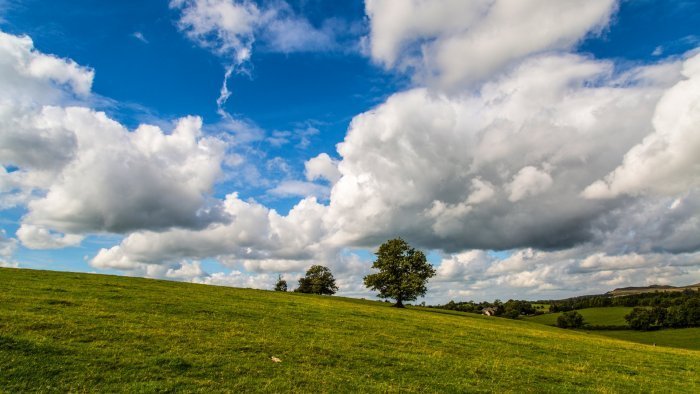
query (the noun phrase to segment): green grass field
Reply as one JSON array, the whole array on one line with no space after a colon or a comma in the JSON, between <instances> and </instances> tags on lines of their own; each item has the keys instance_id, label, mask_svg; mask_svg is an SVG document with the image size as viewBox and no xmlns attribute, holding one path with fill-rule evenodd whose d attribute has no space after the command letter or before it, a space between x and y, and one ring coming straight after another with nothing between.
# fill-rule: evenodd
<instances>
[{"instance_id":1,"label":"green grass field","mask_svg":"<svg viewBox=\"0 0 700 394\"><path fill-rule=\"evenodd\" d=\"M591 334L602 335L607 337L620 339L649 345L654 344L658 346L664 346L700 350L700 328L684 328L682 329L668 329L644 332L644 331L621 330L607 331L591 331Z\"/></svg>"},{"instance_id":2,"label":"green grass field","mask_svg":"<svg viewBox=\"0 0 700 394\"><path fill-rule=\"evenodd\" d=\"M380 302L220 287L122 277L10 269L0 269L0 391L11 393L23 391L92 392L210 391L257 392L437 392L493 391L542 392L698 392L700 388L700 351L648 346L527 322L418 308L399 310ZM272 355L282 360L279 364L271 360Z\"/></svg>"},{"instance_id":3,"label":"green grass field","mask_svg":"<svg viewBox=\"0 0 700 394\"><path fill-rule=\"evenodd\" d=\"M642 344L680 348L696 350L700 350L700 328L686 328L684 329L666 329L654 331L614 330L595 330L587 331L591 334L614 338ZM629 307L602 307L600 308L589 308L576 311L582 315L587 323L594 325L616 325L620 326L627 325L624 316L630 312L633 308ZM543 315L525 318L526 320L540 324L555 325L557 317L562 313L552 313Z\"/></svg>"},{"instance_id":4,"label":"green grass field","mask_svg":"<svg viewBox=\"0 0 700 394\"><path fill-rule=\"evenodd\" d=\"M583 317L586 323L593 325L622 326L627 326L624 316L631 312L633 308L629 307L602 307L598 308L589 308L577 310ZM561 311L557 313L545 314L526 318L526 320L536 323L550 325L555 325L557 318L561 315Z\"/></svg>"}]
</instances>

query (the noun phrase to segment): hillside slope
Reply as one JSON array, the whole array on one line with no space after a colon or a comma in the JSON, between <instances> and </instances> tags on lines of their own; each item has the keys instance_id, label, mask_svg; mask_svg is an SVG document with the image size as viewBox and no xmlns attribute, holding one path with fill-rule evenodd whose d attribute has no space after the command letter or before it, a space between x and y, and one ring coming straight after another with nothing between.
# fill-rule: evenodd
<instances>
[{"instance_id":1,"label":"hillside slope","mask_svg":"<svg viewBox=\"0 0 700 394\"><path fill-rule=\"evenodd\" d=\"M642 287L631 287L617 288L607 293L605 293L614 296L622 296L629 295L646 293L663 292L679 292L687 290L700 291L700 283L691 285L676 287L677 286L663 285L654 285Z\"/></svg>"},{"instance_id":2,"label":"hillside slope","mask_svg":"<svg viewBox=\"0 0 700 394\"><path fill-rule=\"evenodd\" d=\"M201 391L330 392L507 391L656 391L697 392L700 388L700 352L641 345L519 321L421 309L398 310L383 303L349 299L199 285L123 277L10 269L0 269L0 391L151 391L172 390ZM275 364L270 356L283 360Z\"/></svg>"},{"instance_id":3,"label":"hillside slope","mask_svg":"<svg viewBox=\"0 0 700 394\"><path fill-rule=\"evenodd\" d=\"M590 331L589 333L593 335L600 335L608 337L621 339L629 341L659 346L665 346L696 350L700 351L700 328L696 327L694 328L667 329L652 331L613 330L602 330Z\"/></svg>"}]
</instances>

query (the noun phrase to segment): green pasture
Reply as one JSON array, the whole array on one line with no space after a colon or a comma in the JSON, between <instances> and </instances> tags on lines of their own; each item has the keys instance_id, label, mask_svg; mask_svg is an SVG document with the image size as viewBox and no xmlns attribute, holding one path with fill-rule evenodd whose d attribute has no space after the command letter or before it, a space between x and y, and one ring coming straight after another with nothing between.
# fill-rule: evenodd
<instances>
[{"instance_id":1,"label":"green pasture","mask_svg":"<svg viewBox=\"0 0 700 394\"><path fill-rule=\"evenodd\" d=\"M602 307L598 308L589 308L577 310L583 317L586 323L591 325L614 326L627 326L624 316L631 312L633 308L629 307ZM525 318L529 321L536 323L548 325L556 325L556 320L563 312L559 312L557 313L551 313Z\"/></svg>"},{"instance_id":2,"label":"green pasture","mask_svg":"<svg viewBox=\"0 0 700 394\"><path fill-rule=\"evenodd\" d=\"M591 331L592 334L600 335L649 345L664 346L689 349L700 350L700 328L665 329L652 331L618 330L608 331Z\"/></svg>"},{"instance_id":3,"label":"green pasture","mask_svg":"<svg viewBox=\"0 0 700 394\"><path fill-rule=\"evenodd\" d=\"M425 308L396 309L380 302L333 297L220 287L114 276L9 269L0 269L0 392L305 392L607 392L700 392L700 351L645 345L528 322L458 313L445 313Z\"/></svg>"}]
</instances>

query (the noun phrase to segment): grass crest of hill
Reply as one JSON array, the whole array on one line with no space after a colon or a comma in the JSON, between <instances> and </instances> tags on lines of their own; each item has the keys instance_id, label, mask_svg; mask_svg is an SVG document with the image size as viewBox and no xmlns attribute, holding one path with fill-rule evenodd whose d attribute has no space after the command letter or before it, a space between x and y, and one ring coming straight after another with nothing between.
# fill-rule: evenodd
<instances>
[{"instance_id":1,"label":"grass crest of hill","mask_svg":"<svg viewBox=\"0 0 700 394\"><path fill-rule=\"evenodd\" d=\"M454 392L477 391L634 392L645 391L698 392L700 388L700 351L644 345L534 323L427 308L398 309L381 302L323 296L221 287L113 276L11 269L0 269L0 391L12 392L31 391L111 391L362 392Z\"/></svg>"}]
</instances>

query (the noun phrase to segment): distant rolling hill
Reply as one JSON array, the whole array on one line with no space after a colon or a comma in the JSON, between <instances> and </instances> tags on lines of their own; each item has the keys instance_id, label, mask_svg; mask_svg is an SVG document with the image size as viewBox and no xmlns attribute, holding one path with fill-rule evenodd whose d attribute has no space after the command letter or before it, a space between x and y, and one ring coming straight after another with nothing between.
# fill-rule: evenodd
<instances>
[{"instance_id":1,"label":"distant rolling hill","mask_svg":"<svg viewBox=\"0 0 700 394\"><path fill-rule=\"evenodd\" d=\"M528 322L425 308L394 309L382 302L333 297L232 288L113 276L0 268L0 392L364 392L700 392L700 351L646 345Z\"/></svg>"},{"instance_id":2,"label":"distant rolling hill","mask_svg":"<svg viewBox=\"0 0 700 394\"><path fill-rule=\"evenodd\" d=\"M652 285L644 287L630 287L618 288L611 291L605 294L615 296L620 296L644 293L663 292L676 292L683 291L688 289L697 291L700 290L700 283L692 285L678 287L666 285Z\"/></svg>"}]
</instances>

